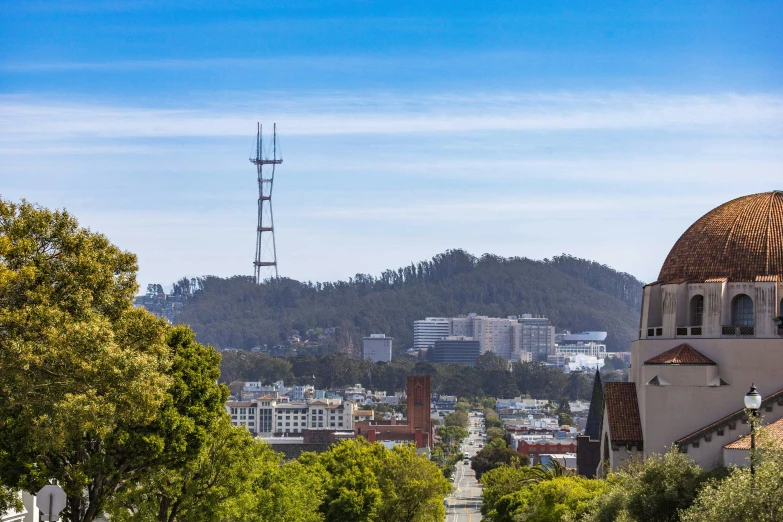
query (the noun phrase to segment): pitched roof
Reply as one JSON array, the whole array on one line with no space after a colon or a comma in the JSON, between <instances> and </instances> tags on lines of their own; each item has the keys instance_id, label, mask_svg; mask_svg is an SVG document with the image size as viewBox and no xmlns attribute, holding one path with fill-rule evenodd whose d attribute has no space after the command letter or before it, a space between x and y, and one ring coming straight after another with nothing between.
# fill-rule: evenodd
<instances>
[{"instance_id":1,"label":"pitched roof","mask_svg":"<svg viewBox=\"0 0 783 522\"><path fill-rule=\"evenodd\" d=\"M778 440L783 442L783 418L777 421L761 428L764 432ZM723 446L725 449L738 449L749 450L751 442L749 435L744 435L732 442Z\"/></svg>"},{"instance_id":2,"label":"pitched roof","mask_svg":"<svg viewBox=\"0 0 783 522\"><path fill-rule=\"evenodd\" d=\"M640 416L635 383L629 382L607 382L604 386L603 393L608 415L609 429L612 443L619 444L643 442L643 434L640 420Z\"/></svg>"},{"instance_id":3,"label":"pitched roof","mask_svg":"<svg viewBox=\"0 0 783 522\"><path fill-rule=\"evenodd\" d=\"M744 408L735 411L716 421L675 441L675 443L681 451L687 451L688 445L697 442L702 438L712 433L720 430L747 417ZM783 388L764 397L761 404L761 409L779 402L783 400Z\"/></svg>"},{"instance_id":4,"label":"pitched roof","mask_svg":"<svg viewBox=\"0 0 783 522\"><path fill-rule=\"evenodd\" d=\"M716 363L687 344L681 344L675 347L645 361L643 364L648 365L715 365Z\"/></svg>"},{"instance_id":5,"label":"pitched roof","mask_svg":"<svg viewBox=\"0 0 783 522\"><path fill-rule=\"evenodd\" d=\"M591 440L600 440L601 430L601 418L603 410L603 404L604 400L603 389L600 373L597 369L596 371L588 415L585 427L584 434L590 437Z\"/></svg>"}]
</instances>

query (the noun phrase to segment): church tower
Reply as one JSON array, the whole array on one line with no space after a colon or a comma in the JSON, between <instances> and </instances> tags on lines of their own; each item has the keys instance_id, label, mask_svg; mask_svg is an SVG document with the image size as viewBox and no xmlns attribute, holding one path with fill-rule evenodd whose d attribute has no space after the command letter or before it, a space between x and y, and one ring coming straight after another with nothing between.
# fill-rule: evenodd
<instances>
[{"instance_id":1,"label":"church tower","mask_svg":"<svg viewBox=\"0 0 783 522\"><path fill-rule=\"evenodd\" d=\"M760 412L765 424L783 418L783 233L783 190L740 197L713 209L688 228L669 252L657 280L644 286L639 339L633 343L629 383L605 383L600 437L602 465L616 469L635 454L665 453L672 444L692 456L705 470L723 462L724 447L750 431L743 407L744 394L754 382L764 399Z\"/></svg>"}]
</instances>

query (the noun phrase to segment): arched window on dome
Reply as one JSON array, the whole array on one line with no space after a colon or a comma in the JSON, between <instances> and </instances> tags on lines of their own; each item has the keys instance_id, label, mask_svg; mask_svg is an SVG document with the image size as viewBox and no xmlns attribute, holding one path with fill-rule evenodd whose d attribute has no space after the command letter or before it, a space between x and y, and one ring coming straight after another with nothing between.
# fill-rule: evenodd
<instances>
[{"instance_id":1,"label":"arched window on dome","mask_svg":"<svg viewBox=\"0 0 783 522\"><path fill-rule=\"evenodd\" d=\"M753 301L747 294L740 294L733 299L732 304L732 326L754 326L754 320Z\"/></svg>"},{"instance_id":2,"label":"arched window on dome","mask_svg":"<svg viewBox=\"0 0 783 522\"><path fill-rule=\"evenodd\" d=\"M690 304L690 326L702 326L703 322L704 301L704 297L701 295L696 295L691 298Z\"/></svg>"}]
</instances>

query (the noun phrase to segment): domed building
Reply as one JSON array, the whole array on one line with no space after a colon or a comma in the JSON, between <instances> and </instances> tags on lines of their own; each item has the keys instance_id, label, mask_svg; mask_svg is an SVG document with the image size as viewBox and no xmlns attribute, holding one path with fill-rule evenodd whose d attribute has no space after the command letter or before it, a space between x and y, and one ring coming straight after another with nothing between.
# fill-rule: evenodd
<instances>
[{"instance_id":1,"label":"domed building","mask_svg":"<svg viewBox=\"0 0 783 522\"><path fill-rule=\"evenodd\" d=\"M738 197L710 211L688 228L671 249L661 269L658 280L644 286L639 337L633 344L628 383L605 383L600 399L600 419L591 438L600 440L600 469L608 465L615 470L632 456L666 452L673 444L689 454L705 469L727 463L742 464L743 458L737 458L737 440L750 431L743 407L744 396L753 382L764 398L760 412L765 425L783 418L783 244L783 190Z\"/></svg>"}]
</instances>

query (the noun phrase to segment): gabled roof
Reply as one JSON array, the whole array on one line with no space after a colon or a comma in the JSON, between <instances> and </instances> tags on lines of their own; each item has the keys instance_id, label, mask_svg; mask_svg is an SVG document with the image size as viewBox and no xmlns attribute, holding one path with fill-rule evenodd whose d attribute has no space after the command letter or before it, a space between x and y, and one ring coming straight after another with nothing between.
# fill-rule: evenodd
<instances>
[{"instance_id":1,"label":"gabled roof","mask_svg":"<svg viewBox=\"0 0 783 522\"><path fill-rule=\"evenodd\" d=\"M643 442L643 434L640 420L640 416L635 383L629 382L606 382L603 389L604 401L607 411L612 444L638 444Z\"/></svg>"},{"instance_id":2,"label":"gabled roof","mask_svg":"<svg viewBox=\"0 0 783 522\"><path fill-rule=\"evenodd\" d=\"M760 429L775 439L783 442L783 418ZM749 450L751 442L749 435L744 435L732 442L723 446L725 449L738 449Z\"/></svg>"},{"instance_id":3,"label":"gabled roof","mask_svg":"<svg viewBox=\"0 0 783 522\"><path fill-rule=\"evenodd\" d=\"M675 347L649 359L642 364L646 365L715 365L716 363L687 344L681 344Z\"/></svg>"}]
</instances>

